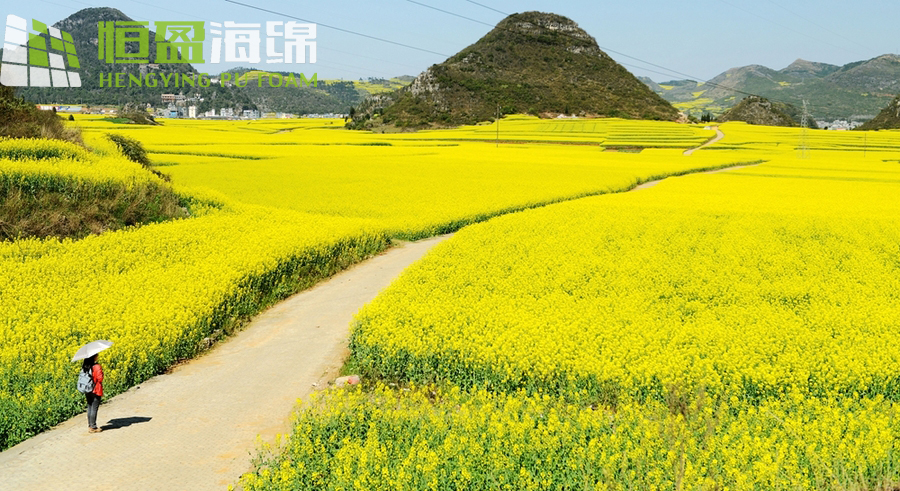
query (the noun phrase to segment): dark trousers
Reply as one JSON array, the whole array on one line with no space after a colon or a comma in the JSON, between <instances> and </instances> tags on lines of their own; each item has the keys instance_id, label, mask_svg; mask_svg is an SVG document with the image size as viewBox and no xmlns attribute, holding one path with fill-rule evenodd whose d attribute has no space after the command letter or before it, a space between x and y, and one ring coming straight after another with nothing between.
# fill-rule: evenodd
<instances>
[{"instance_id":1,"label":"dark trousers","mask_svg":"<svg viewBox=\"0 0 900 491\"><path fill-rule=\"evenodd\" d=\"M88 423L90 428L97 428L96 422L98 409L101 401L101 397L96 395L92 393L86 393L87 407L87 411Z\"/></svg>"}]
</instances>

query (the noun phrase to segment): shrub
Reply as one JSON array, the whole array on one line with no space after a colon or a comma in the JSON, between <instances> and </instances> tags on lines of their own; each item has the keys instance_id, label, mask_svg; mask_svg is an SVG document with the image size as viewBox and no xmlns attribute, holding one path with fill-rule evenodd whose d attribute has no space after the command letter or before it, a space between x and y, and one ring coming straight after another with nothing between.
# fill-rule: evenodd
<instances>
[{"instance_id":1,"label":"shrub","mask_svg":"<svg viewBox=\"0 0 900 491\"><path fill-rule=\"evenodd\" d=\"M0 85L0 136L15 138L47 138L64 140L82 144L80 132L77 128L66 127L61 117L57 116L55 112L38 110L34 105L23 100L15 97L14 88Z\"/></svg>"},{"instance_id":2,"label":"shrub","mask_svg":"<svg viewBox=\"0 0 900 491\"><path fill-rule=\"evenodd\" d=\"M170 177L152 168L152 163L147 154L146 150L140 142L134 139L119 134L107 133L106 136L118 147L125 157L139 164L152 173L166 181L170 181Z\"/></svg>"},{"instance_id":3,"label":"shrub","mask_svg":"<svg viewBox=\"0 0 900 491\"><path fill-rule=\"evenodd\" d=\"M152 164L146 153L146 151L140 142L134 139L122 135L111 133L107 133L107 138L114 142L120 150L128 159L140 164L146 168L147 168Z\"/></svg>"}]
</instances>

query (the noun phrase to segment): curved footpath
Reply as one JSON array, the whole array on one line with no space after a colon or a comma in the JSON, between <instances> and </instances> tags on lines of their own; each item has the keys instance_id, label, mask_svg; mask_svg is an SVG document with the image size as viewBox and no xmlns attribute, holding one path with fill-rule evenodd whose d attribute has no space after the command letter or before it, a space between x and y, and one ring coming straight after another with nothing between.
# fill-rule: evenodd
<instances>
[{"instance_id":1,"label":"curved footpath","mask_svg":"<svg viewBox=\"0 0 900 491\"><path fill-rule=\"evenodd\" d=\"M250 469L259 434L263 441L274 442L276 434L290 434L290 416L298 397L305 397L335 377L348 353L349 326L354 315L405 269L450 234L392 248L278 304L254 318L249 325L208 352L103 403L97 419L104 431L89 435L84 413L75 417L0 454L0 490L49 491L80 489L121 491L138 490L191 491L224 490ZM633 189L645 189L660 181L652 181Z\"/></svg>"},{"instance_id":2,"label":"curved footpath","mask_svg":"<svg viewBox=\"0 0 900 491\"><path fill-rule=\"evenodd\" d=\"M725 135L718 126L711 127L716 131L716 136L711 139L705 143L697 147L686 150L683 153L684 156L690 156L696 151L716 143L723 139Z\"/></svg>"}]
</instances>

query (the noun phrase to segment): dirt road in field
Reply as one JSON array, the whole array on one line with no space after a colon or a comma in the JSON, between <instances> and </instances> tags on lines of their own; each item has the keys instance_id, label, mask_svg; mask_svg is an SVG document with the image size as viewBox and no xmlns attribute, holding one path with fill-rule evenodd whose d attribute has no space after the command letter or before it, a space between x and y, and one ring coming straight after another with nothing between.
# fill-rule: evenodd
<instances>
[{"instance_id":1,"label":"dirt road in field","mask_svg":"<svg viewBox=\"0 0 900 491\"><path fill-rule=\"evenodd\" d=\"M723 172L741 169L761 164L757 163L744 165L738 165L712 170L690 173L685 175L698 174L700 173L705 174L710 174ZM663 181L669 179L674 179L681 176L674 176L666 178L647 182L646 182L634 187L629 191L636 191L651 188Z\"/></svg>"},{"instance_id":2,"label":"dirt road in field","mask_svg":"<svg viewBox=\"0 0 900 491\"><path fill-rule=\"evenodd\" d=\"M81 415L0 454L0 489L21 491L104 490L223 491L250 467L251 454L255 452L257 434L270 443L276 435L290 433L289 415L298 397L304 397L317 388L323 388L337 373L346 354L351 318L406 268L449 235L395 247L273 307L256 317L248 327L206 354L174 369L171 373L158 376L100 405L98 423L105 431L89 435L85 414Z\"/></svg>"},{"instance_id":3,"label":"dirt road in field","mask_svg":"<svg viewBox=\"0 0 900 491\"><path fill-rule=\"evenodd\" d=\"M686 150L684 153L685 157L691 155L695 150L699 150L720 140L726 135L717 127L715 127L717 134L715 138L700 146L692 149ZM756 164L751 164L727 167L701 172L706 174L716 173L740 169L760 164ZM672 177L646 182L634 187L629 191L636 191L650 188L656 185L666 179L670 179L676 176Z\"/></svg>"},{"instance_id":4,"label":"dirt road in field","mask_svg":"<svg viewBox=\"0 0 900 491\"><path fill-rule=\"evenodd\" d=\"M724 138L725 134L720 130L718 126L712 127L716 132L716 136L712 139L702 145L698 147L686 150L683 154L684 156L688 156L692 155L695 151L711 145L718 142Z\"/></svg>"}]
</instances>

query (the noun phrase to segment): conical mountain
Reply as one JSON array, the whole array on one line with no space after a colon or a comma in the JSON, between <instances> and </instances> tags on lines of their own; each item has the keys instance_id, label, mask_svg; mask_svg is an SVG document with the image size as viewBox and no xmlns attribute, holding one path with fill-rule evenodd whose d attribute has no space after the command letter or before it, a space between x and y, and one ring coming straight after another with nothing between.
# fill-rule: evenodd
<instances>
[{"instance_id":1,"label":"conical mountain","mask_svg":"<svg viewBox=\"0 0 900 491\"><path fill-rule=\"evenodd\" d=\"M796 109L792 106L783 103L773 102L765 98L757 96L748 96L735 106L724 113L718 118L718 122L741 121L756 125L777 126L795 127L800 125L788 114L792 112L796 113Z\"/></svg>"},{"instance_id":2,"label":"conical mountain","mask_svg":"<svg viewBox=\"0 0 900 491\"><path fill-rule=\"evenodd\" d=\"M353 126L360 127L388 124L404 127L418 127L469 124L494 119L499 109L503 114L522 113L549 116L563 114L583 116L601 116L640 119L673 120L679 117L678 111L600 49L595 40L570 19L559 15L537 12L526 12L509 16L481 39L440 64L434 65L418 76L411 85L393 93L369 98L361 105L354 118Z\"/></svg>"}]
</instances>

